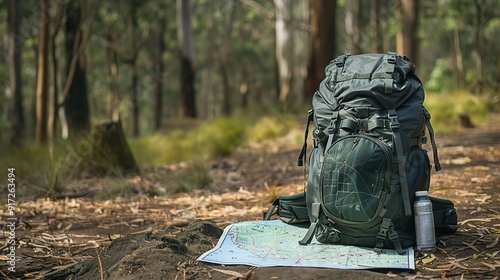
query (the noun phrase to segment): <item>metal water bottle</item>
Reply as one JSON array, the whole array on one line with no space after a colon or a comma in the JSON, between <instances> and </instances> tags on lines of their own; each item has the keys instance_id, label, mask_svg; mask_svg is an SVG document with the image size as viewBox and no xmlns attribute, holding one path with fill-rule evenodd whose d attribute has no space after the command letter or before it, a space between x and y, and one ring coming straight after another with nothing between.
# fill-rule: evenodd
<instances>
[{"instance_id":1,"label":"metal water bottle","mask_svg":"<svg viewBox=\"0 0 500 280\"><path fill-rule=\"evenodd\" d=\"M428 196L428 191L417 191L415 194L416 197L414 205L414 210L415 226L416 236L417 250L425 253L432 252L435 248L436 242L434 222L432 204Z\"/></svg>"}]
</instances>

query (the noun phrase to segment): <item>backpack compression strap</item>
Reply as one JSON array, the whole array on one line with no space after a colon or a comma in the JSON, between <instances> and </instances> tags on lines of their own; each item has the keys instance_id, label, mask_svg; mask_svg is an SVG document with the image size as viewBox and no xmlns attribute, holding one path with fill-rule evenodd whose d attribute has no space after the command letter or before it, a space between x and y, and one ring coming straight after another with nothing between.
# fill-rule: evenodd
<instances>
[{"instance_id":1,"label":"backpack compression strap","mask_svg":"<svg viewBox=\"0 0 500 280\"><path fill-rule=\"evenodd\" d=\"M393 133L394 141L394 145L396 149L396 154L398 162L398 167L400 180L401 192L406 217L412 214L410 202L409 191L406 174L406 158L404 155L401 137L399 132L400 126L398 119L398 115L394 109L388 111L391 128Z\"/></svg>"},{"instance_id":2,"label":"backpack compression strap","mask_svg":"<svg viewBox=\"0 0 500 280\"><path fill-rule=\"evenodd\" d=\"M406 253L406 250L402 248L399 238L398 234L394 228L394 224L392 223L391 219L384 217L381 224L380 229L377 235L377 239L378 241L374 249L377 253L382 253L382 249L386 238L389 237L389 240L392 241L397 252L397 253L401 255Z\"/></svg>"},{"instance_id":3,"label":"backpack compression strap","mask_svg":"<svg viewBox=\"0 0 500 280\"><path fill-rule=\"evenodd\" d=\"M384 74L385 88L385 93L388 94L392 93L392 89L394 81L393 77L397 56L398 55L394 52L389 52L386 56L387 61L386 65L385 76Z\"/></svg>"},{"instance_id":4,"label":"backpack compression strap","mask_svg":"<svg viewBox=\"0 0 500 280\"><path fill-rule=\"evenodd\" d=\"M434 131L432 126L430 122L431 116L430 114L425 107L423 107L425 116L425 121L427 129L428 129L432 147L434 159L435 169L437 171L441 170L441 166L439 161L437 148L434 137Z\"/></svg>"},{"instance_id":5,"label":"backpack compression strap","mask_svg":"<svg viewBox=\"0 0 500 280\"><path fill-rule=\"evenodd\" d=\"M313 203L311 209L311 214L313 219L307 232L303 239L299 241L300 246L301 245L306 245L310 243L316 231L318 222L319 221L320 203Z\"/></svg>"}]
</instances>

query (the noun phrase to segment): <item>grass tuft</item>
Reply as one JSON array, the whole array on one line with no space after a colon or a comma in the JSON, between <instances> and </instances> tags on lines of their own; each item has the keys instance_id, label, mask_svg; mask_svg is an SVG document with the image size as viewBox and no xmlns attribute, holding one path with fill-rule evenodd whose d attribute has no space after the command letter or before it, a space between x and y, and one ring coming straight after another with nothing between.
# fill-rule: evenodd
<instances>
[{"instance_id":1,"label":"grass tuft","mask_svg":"<svg viewBox=\"0 0 500 280\"><path fill-rule=\"evenodd\" d=\"M459 117L462 114L468 114L473 122L482 122L486 120L489 113L494 110L489 99L490 98L477 96L467 92L459 91L454 92L428 93L427 92L424 104L432 116L431 122L436 132L441 133L448 133L458 130L460 126Z\"/></svg>"},{"instance_id":2,"label":"grass tuft","mask_svg":"<svg viewBox=\"0 0 500 280\"><path fill-rule=\"evenodd\" d=\"M169 187L168 191L172 193L185 192L190 192L196 189L203 189L208 187L212 184L214 180L210 173L209 169L203 162L199 161L193 161L184 168L179 170L179 172L174 176L173 185Z\"/></svg>"}]
</instances>

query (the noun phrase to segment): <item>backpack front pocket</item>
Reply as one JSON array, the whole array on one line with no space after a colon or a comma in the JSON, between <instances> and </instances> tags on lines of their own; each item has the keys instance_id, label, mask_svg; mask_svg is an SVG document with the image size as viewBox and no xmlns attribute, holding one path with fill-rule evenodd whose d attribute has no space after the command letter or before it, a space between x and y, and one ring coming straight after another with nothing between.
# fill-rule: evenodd
<instances>
[{"instance_id":1,"label":"backpack front pocket","mask_svg":"<svg viewBox=\"0 0 500 280\"><path fill-rule=\"evenodd\" d=\"M378 139L365 135L352 135L341 138L326 151L320 178L320 192L323 209L327 217L336 222L341 221L345 224L354 224L367 223L379 216L380 211L384 208L389 188L390 177L392 164L392 156L389 146Z\"/></svg>"}]
</instances>

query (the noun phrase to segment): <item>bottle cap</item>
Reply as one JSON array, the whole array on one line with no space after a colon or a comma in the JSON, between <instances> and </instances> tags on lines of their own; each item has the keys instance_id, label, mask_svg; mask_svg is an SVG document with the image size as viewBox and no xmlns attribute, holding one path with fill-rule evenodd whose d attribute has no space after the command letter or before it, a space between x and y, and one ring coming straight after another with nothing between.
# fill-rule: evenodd
<instances>
[{"instance_id":1,"label":"bottle cap","mask_svg":"<svg viewBox=\"0 0 500 280\"><path fill-rule=\"evenodd\" d=\"M428 191L416 191L415 194L415 196L426 196L428 195Z\"/></svg>"}]
</instances>

